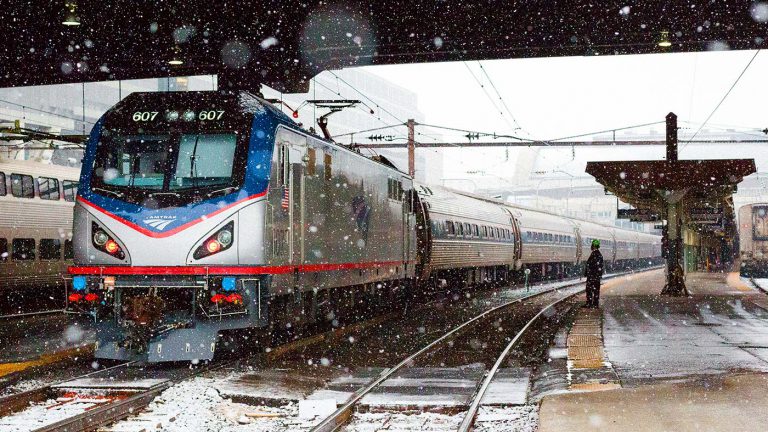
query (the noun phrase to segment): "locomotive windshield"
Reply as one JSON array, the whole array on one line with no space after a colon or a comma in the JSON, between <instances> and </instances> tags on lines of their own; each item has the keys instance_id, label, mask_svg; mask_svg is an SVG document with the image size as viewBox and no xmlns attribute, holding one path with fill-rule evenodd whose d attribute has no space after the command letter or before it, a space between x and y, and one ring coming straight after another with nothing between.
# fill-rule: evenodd
<instances>
[{"instance_id":1,"label":"locomotive windshield","mask_svg":"<svg viewBox=\"0 0 768 432\"><path fill-rule=\"evenodd\" d=\"M91 185L97 193L110 194L126 201L146 204L146 198L154 198L160 206L183 204L204 195L230 192L241 185L236 166L237 135L233 133L176 133L164 135L125 135L105 133L98 147Z\"/></svg>"}]
</instances>

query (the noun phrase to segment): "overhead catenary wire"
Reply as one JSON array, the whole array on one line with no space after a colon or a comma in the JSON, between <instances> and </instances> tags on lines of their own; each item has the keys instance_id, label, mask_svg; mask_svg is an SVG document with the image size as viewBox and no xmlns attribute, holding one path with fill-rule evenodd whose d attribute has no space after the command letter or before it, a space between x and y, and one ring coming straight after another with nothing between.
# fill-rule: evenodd
<instances>
[{"instance_id":1,"label":"overhead catenary wire","mask_svg":"<svg viewBox=\"0 0 768 432\"><path fill-rule=\"evenodd\" d=\"M706 119L699 127L693 135L681 148L681 150L685 148L685 146L693 140L703 128L712 117L727 98L743 76L749 68L759 53L760 53L761 49L757 49L754 54L738 76L718 103L710 113Z\"/></svg>"},{"instance_id":2,"label":"overhead catenary wire","mask_svg":"<svg viewBox=\"0 0 768 432\"><path fill-rule=\"evenodd\" d=\"M498 97L503 107L509 115L514 123L518 129L525 131L521 126L501 95L494 83L482 64L482 62L478 60L478 64L481 70L485 76L492 88Z\"/></svg>"}]
</instances>

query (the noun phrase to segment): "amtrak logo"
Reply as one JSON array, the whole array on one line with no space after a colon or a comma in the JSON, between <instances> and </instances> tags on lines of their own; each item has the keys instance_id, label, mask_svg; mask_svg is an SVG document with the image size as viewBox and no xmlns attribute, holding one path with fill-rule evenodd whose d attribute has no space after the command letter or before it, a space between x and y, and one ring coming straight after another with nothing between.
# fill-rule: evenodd
<instances>
[{"instance_id":1,"label":"amtrak logo","mask_svg":"<svg viewBox=\"0 0 768 432\"><path fill-rule=\"evenodd\" d=\"M157 216L155 217L151 217L143 220L144 223L156 229L161 231L165 229L169 224L175 221L176 217L167 216L161 217L163 216Z\"/></svg>"}]
</instances>

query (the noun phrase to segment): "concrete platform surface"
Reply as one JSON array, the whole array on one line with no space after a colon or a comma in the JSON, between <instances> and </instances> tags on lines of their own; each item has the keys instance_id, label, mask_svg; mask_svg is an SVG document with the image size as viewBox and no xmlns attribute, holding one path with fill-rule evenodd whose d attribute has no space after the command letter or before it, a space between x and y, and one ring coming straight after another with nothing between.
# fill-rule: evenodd
<instances>
[{"instance_id":1,"label":"concrete platform surface","mask_svg":"<svg viewBox=\"0 0 768 432\"><path fill-rule=\"evenodd\" d=\"M542 399L539 431L579 430L624 431L743 431L766 430L768 411L764 407L768 399L768 313L765 307L765 294L754 289L733 274L690 273L685 280L692 295L687 297L659 296L664 283L664 271L654 271L622 278L622 283L611 284L603 289L601 304L603 315L603 341L606 358L618 375L623 389L595 392L576 392L546 396Z\"/></svg>"},{"instance_id":2,"label":"concrete platform surface","mask_svg":"<svg viewBox=\"0 0 768 432\"><path fill-rule=\"evenodd\" d=\"M768 399L768 374L747 374L746 375L714 376L689 382L667 383L609 391L563 394L544 398L540 409L539 432L572 431L630 432L635 431L667 431L671 432L700 431L764 431L768 422L768 411L764 407Z\"/></svg>"}]
</instances>

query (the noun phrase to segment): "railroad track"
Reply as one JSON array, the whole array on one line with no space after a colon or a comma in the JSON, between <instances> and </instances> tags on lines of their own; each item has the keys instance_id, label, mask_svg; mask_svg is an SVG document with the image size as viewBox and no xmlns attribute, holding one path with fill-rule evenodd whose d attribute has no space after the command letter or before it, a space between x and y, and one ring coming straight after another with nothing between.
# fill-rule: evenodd
<instances>
[{"instance_id":1,"label":"railroad track","mask_svg":"<svg viewBox=\"0 0 768 432\"><path fill-rule=\"evenodd\" d=\"M85 406L79 409L74 409L75 413L33 429L34 432L47 432L56 431L79 432L90 431L128 417L142 410L157 396L176 383L228 366L232 361L203 366L198 369L190 370L187 366L164 370L165 377L156 379L146 386L136 386L131 384L134 378L130 368L135 362L124 363L74 378L10 396L0 399L0 418L7 416L48 400L55 399L57 408L67 404L80 404ZM121 373L128 376L120 383L102 385L94 384L99 380L110 380L116 377L120 378ZM82 397L69 394L72 389L84 392L87 396ZM139 369L132 369L140 374L144 373ZM82 384L85 379L90 383Z\"/></svg>"},{"instance_id":2,"label":"railroad track","mask_svg":"<svg viewBox=\"0 0 768 432\"><path fill-rule=\"evenodd\" d=\"M460 333L490 317L494 317L499 312L537 297L551 293L555 293L584 284L583 280L578 280L548 290L544 290L524 296L489 309L460 324L401 361L393 367L385 370L367 385L357 390L344 404L314 427L311 432L331 432L339 430L352 418L356 408L362 399L406 367L414 364L417 360ZM488 371L484 380L473 399L464 421L461 426L463 431L470 430L474 422L481 400L502 363L509 353L535 321L556 306L584 292L585 288L580 287L540 309L516 334L498 357L493 367ZM629 274L629 272L605 276L604 281ZM657 266L643 270L646 271L657 269Z\"/></svg>"},{"instance_id":3,"label":"railroad track","mask_svg":"<svg viewBox=\"0 0 768 432\"><path fill-rule=\"evenodd\" d=\"M165 373L168 377L142 389L130 388L121 385L103 386L93 389L101 395L109 396L81 412L45 425L33 430L37 432L60 431L75 432L95 430L135 415L146 407L160 394L175 384L188 379L229 366L237 360L208 365L191 371L186 367L175 369ZM421 355L480 320L506 308L532 298L584 283L580 279L556 284L553 288L538 291L487 310L460 325L404 360L389 373L382 376L365 388L338 410L351 414L356 402L398 370ZM124 363L113 367L83 375L76 378L56 383L40 388L0 398L0 418L28 408L32 404L39 404L52 399L60 398L69 383L88 378L92 380L100 377L109 376L120 370L129 368L133 363ZM298 350L313 344L341 338L344 334L360 330L369 325L377 325L397 315L396 313L389 313L353 325L312 336L278 346L265 356L267 360L272 360L294 350ZM333 430L337 428L323 429L325 424L344 424L339 421L340 416L331 416L315 428L315 430ZM570 295L579 294L581 290ZM81 388L88 390L87 386Z\"/></svg>"}]
</instances>

